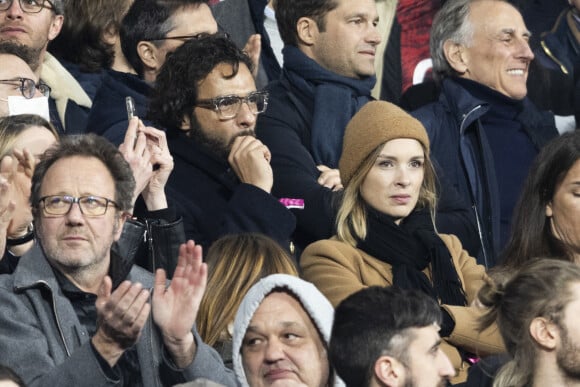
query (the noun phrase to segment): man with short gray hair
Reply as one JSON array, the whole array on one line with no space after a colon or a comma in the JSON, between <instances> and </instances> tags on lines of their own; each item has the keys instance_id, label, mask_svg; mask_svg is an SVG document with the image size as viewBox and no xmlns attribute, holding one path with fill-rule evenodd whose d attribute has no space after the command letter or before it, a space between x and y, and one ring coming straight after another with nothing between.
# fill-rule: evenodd
<instances>
[{"instance_id":1,"label":"man with short gray hair","mask_svg":"<svg viewBox=\"0 0 580 387\"><path fill-rule=\"evenodd\" d=\"M529 45L530 34L519 11L506 0L458 0L446 2L435 17L431 31L430 44L434 78L441 84L440 99L415 111L413 115L425 125L431 141L431 151L440 175L449 181L447 189L452 191L472 209L472 216L478 226L479 242L478 263L491 267L497 262L499 252L510 234L511 215L530 164L542 146L557 134L553 114L539 110L527 97L526 82L530 63L534 57ZM439 232L461 234L463 230L450 223L438 221ZM437 214L451 218L455 215L441 211Z\"/></svg>"}]
</instances>

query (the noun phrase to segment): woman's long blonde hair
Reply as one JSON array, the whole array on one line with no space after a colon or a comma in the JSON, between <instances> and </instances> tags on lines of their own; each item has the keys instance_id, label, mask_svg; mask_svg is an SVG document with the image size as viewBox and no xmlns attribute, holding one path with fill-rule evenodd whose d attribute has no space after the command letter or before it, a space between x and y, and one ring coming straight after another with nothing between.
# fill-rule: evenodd
<instances>
[{"instance_id":1,"label":"woman's long blonde hair","mask_svg":"<svg viewBox=\"0 0 580 387\"><path fill-rule=\"evenodd\" d=\"M231 234L214 241L207 254L208 272L208 278L206 290L200 306L197 321L197 328L204 342L212 346L223 340L231 339L228 330L228 325L233 322L236 313L243 298L247 292L258 280L271 274L280 273L298 276L298 272L291 256L276 242L265 235L254 233Z\"/></svg>"},{"instance_id":2,"label":"woman's long blonde hair","mask_svg":"<svg viewBox=\"0 0 580 387\"><path fill-rule=\"evenodd\" d=\"M338 239L356 248L357 240L365 240L367 233L367 216L365 206L365 202L361 194L361 187L365 179L381 152L386 143L383 143L370 153L355 173L344 191L341 203L337 214L336 225ZM423 149L425 158L424 163L424 176L417 204L415 208L420 209L428 208L430 212L434 224L437 198L436 191L437 180L433 165L429 156L425 149Z\"/></svg>"}]
</instances>

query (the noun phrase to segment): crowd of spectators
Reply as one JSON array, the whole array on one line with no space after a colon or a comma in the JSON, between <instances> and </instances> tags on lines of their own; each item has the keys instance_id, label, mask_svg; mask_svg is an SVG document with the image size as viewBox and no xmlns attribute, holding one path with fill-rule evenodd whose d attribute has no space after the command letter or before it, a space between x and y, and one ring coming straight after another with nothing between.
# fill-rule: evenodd
<instances>
[{"instance_id":1,"label":"crowd of spectators","mask_svg":"<svg viewBox=\"0 0 580 387\"><path fill-rule=\"evenodd\" d=\"M499 386L580 385L580 335L573 318L580 310L580 120L580 0L555 1L477 0L0 0L0 361L0 386L267 386L276 384L313 386Z\"/></svg>"}]
</instances>

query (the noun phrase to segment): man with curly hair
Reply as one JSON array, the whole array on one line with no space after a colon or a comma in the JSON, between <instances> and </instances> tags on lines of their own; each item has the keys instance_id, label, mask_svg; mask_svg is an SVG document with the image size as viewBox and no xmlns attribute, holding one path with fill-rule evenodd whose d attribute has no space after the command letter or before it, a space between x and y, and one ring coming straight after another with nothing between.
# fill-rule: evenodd
<instances>
[{"instance_id":1,"label":"man with curly hair","mask_svg":"<svg viewBox=\"0 0 580 387\"><path fill-rule=\"evenodd\" d=\"M175 204L183 219L187 237L204 246L208 246L222 235L239 232L258 232L268 235L285 247L289 248L289 238L295 227L295 219L285 206L270 194L273 183L273 175L270 163L271 155L269 149L255 137L254 129L257 116L267 108L267 92L257 91L252 72L253 66L249 57L227 38L216 36L207 36L186 43L169 56L157 79L150 105L149 118L159 127L166 128L169 148L174 158L175 167L167 185L168 196Z\"/></svg>"}]
</instances>

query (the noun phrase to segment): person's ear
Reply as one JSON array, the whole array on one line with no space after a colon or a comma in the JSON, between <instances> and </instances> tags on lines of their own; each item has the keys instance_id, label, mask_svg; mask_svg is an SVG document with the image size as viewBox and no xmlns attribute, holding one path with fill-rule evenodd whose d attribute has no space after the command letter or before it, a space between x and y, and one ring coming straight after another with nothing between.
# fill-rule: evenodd
<instances>
[{"instance_id":1,"label":"person's ear","mask_svg":"<svg viewBox=\"0 0 580 387\"><path fill-rule=\"evenodd\" d=\"M48 33L48 40L51 41L57 37L61 30L63 25L64 17L63 15L55 15L52 20Z\"/></svg>"},{"instance_id":2,"label":"person's ear","mask_svg":"<svg viewBox=\"0 0 580 387\"><path fill-rule=\"evenodd\" d=\"M465 74L468 70L468 56L464 45L447 40L443 46L444 54L449 64L457 73L461 74Z\"/></svg>"},{"instance_id":3,"label":"person's ear","mask_svg":"<svg viewBox=\"0 0 580 387\"><path fill-rule=\"evenodd\" d=\"M379 384L388 387L396 387L403 384L405 379L405 367L397 360L391 356L383 355L376 360L374 366L374 373L373 378L380 382Z\"/></svg>"},{"instance_id":4,"label":"person's ear","mask_svg":"<svg viewBox=\"0 0 580 387\"><path fill-rule=\"evenodd\" d=\"M314 44L319 33L318 27L316 22L314 19L307 17L301 17L298 21L296 26L297 30L297 34L299 42L304 45L310 46Z\"/></svg>"},{"instance_id":5,"label":"person's ear","mask_svg":"<svg viewBox=\"0 0 580 387\"><path fill-rule=\"evenodd\" d=\"M559 329L556 324L550 321L544 317L535 317L530 324L529 330L530 334L536 343L540 346L547 350L551 350L555 349L559 339Z\"/></svg>"},{"instance_id":6,"label":"person's ear","mask_svg":"<svg viewBox=\"0 0 580 387\"><path fill-rule=\"evenodd\" d=\"M137 45L137 52L142 62L146 68L153 69L157 69L161 67L158 62L159 62L159 55L157 47L151 42L147 41L140 41Z\"/></svg>"}]
</instances>

